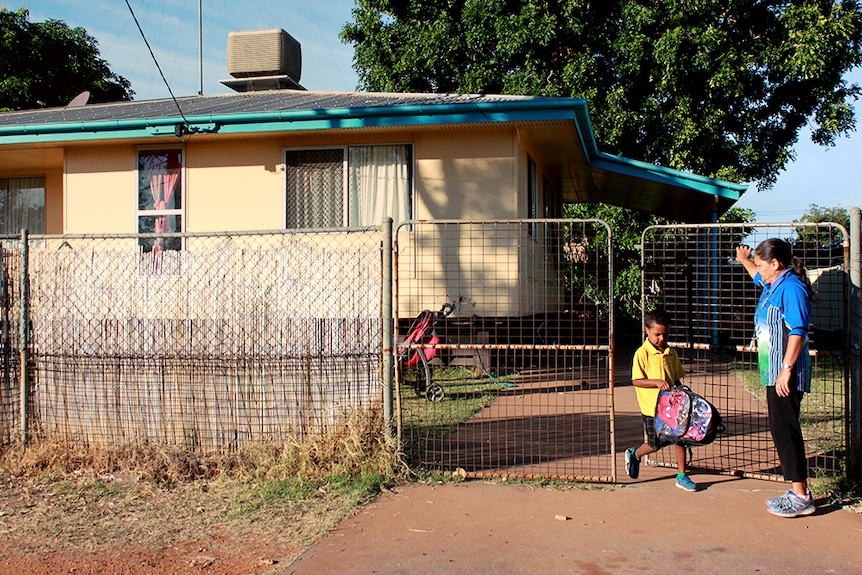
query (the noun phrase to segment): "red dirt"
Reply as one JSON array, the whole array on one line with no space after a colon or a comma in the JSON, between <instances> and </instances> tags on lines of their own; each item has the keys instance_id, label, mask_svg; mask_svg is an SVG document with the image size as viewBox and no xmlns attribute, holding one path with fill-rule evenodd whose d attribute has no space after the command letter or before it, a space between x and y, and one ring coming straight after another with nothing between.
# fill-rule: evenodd
<instances>
[{"instance_id":1,"label":"red dirt","mask_svg":"<svg viewBox=\"0 0 862 575\"><path fill-rule=\"evenodd\" d=\"M0 550L0 574L53 575L69 573L77 575L161 575L203 573L210 575L261 575L275 573L285 568L285 562L278 558L290 556L295 553L296 549L281 549L268 545L266 541L237 541L227 538L205 542L195 541L179 542L175 545L161 550L154 550L141 547L132 547L105 549L94 552L49 552L23 555Z\"/></svg>"}]
</instances>

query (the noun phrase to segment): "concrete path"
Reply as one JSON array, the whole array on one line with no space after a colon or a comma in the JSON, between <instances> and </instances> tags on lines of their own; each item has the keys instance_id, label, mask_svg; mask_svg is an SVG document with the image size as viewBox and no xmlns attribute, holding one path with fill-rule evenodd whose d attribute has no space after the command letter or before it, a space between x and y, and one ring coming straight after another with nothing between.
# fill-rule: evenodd
<instances>
[{"instance_id":1,"label":"concrete path","mask_svg":"<svg viewBox=\"0 0 862 575\"><path fill-rule=\"evenodd\" d=\"M673 487L673 470L657 471L652 478L623 486L562 489L476 481L459 484L417 485L398 487L341 524L334 532L313 546L281 573L293 575L350 574L418 575L539 574L625 575L632 574L687 573L706 575L862 574L862 514L821 501L815 515L792 519L776 518L765 511L764 499L782 492L784 484L726 476L692 475L702 489L692 494Z\"/></svg>"}]
</instances>

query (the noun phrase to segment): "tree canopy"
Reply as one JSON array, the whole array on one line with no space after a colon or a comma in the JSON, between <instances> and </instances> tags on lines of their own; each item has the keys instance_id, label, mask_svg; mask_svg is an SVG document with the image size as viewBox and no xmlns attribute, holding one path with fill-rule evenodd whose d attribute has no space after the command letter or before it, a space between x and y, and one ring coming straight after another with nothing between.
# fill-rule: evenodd
<instances>
[{"instance_id":1,"label":"tree canopy","mask_svg":"<svg viewBox=\"0 0 862 575\"><path fill-rule=\"evenodd\" d=\"M838 223L848 232L851 228L849 209L838 207L827 207L814 204L810 204L808 210L798 219L793 221L804 223ZM799 227L797 231L797 241L801 243L816 243L819 247L840 246L845 239L845 234L837 228L829 228L828 234L821 230L817 231L807 227Z\"/></svg>"},{"instance_id":2,"label":"tree canopy","mask_svg":"<svg viewBox=\"0 0 862 575\"><path fill-rule=\"evenodd\" d=\"M82 28L70 28L63 21L53 20L37 23L29 21L29 12L24 9L13 11L0 7L0 111L5 111L67 105L79 92L90 91L90 101L95 103L131 100L133 95L129 81L111 71L107 62L100 58L97 41Z\"/></svg>"},{"instance_id":3,"label":"tree canopy","mask_svg":"<svg viewBox=\"0 0 862 575\"><path fill-rule=\"evenodd\" d=\"M858 1L715 0L646 2L638 0L357 0L352 21L344 26L340 37L355 47L354 62L362 89L381 91L496 93L580 97L587 101L601 151L732 181L756 182L760 188L769 188L794 155L793 148L803 127L810 125L814 142L827 146L855 129L856 119L852 104L860 94L860 86L844 81L844 75L862 62L862 15Z\"/></svg>"}]
</instances>

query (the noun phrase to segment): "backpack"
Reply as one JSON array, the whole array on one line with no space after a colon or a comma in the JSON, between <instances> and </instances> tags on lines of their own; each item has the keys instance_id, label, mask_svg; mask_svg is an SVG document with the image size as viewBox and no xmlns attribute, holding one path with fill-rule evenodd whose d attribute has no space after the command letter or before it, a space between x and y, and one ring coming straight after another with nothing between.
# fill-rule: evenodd
<instances>
[{"instance_id":1,"label":"backpack","mask_svg":"<svg viewBox=\"0 0 862 575\"><path fill-rule=\"evenodd\" d=\"M659 439L688 446L696 446L707 445L713 442L717 436L725 431L721 415L715 406L701 396L693 392L687 386L676 383L668 391L659 391L654 422L655 429Z\"/></svg>"}]
</instances>

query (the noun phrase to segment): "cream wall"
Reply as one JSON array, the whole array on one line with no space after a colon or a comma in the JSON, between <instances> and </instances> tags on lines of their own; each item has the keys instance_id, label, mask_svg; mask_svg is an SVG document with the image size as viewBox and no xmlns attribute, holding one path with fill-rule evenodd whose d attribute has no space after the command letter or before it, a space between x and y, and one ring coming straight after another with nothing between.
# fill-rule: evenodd
<instances>
[{"instance_id":1,"label":"cream wall","mask_svg":"<svg viewBox=\"0 0 862 575\"><path fill-rule=\"evenodd\" d=\"M59 167L46 170L45 175L45 205L46 211L45 230L47 234L59 234L63 233L63 170Z\"/></svg>"},{"instance_id":2,"label":"cream wall","mask_svg":"<svg viewBox=\"0 0 862 575\"><path fill-rule=\"evenodd\" d=\"M517 186L517 143L512 129L452 131L417 134L415 142L415 183L417 200L414 212L415 219L507 219L519 217Z\"/></svg>"},{"instance_id":3,"label":"cream wall","mask_svg":"<svg viewBox=\"0 0 862 575\"><path fill-rule=\"evenodd\" d=\"M70 148L66 150L65 175L64 233L133 233L137 231L136 220L136 148L132 145L116 145L82 148Z\"/></svg>"},{"instance_id":4,"label":"cream wall","mask_svg":"<svg viewBox=\"0 0 862 575\"><path fill-rule=\"evenodd\" d=\"M284 228L284 211L282 163L282 145L277 139L243 141L190 143L186 147L186 231L193 232L213 231L268 230Z\"/></svg>"}]
</instances>

